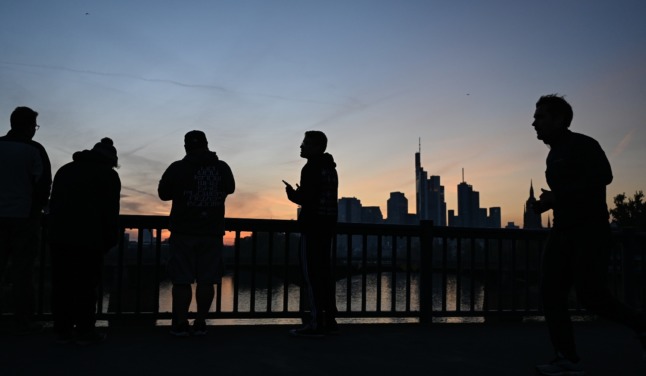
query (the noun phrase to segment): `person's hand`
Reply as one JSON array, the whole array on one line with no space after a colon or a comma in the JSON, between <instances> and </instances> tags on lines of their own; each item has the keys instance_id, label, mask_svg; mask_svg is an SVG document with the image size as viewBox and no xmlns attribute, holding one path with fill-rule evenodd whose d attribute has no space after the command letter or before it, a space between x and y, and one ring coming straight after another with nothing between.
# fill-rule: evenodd
<instances>
[{"instance_id":1,"label":"person's hand","mask_svg":"<svg viewBox=\"0 0 646 376\"><path fill-rule=\"evenodd\" d=\"M533 204L533 209L535 213L540 214L552 208L554 204L555 200L555 196L553 192L549 191L550 190L541 189L541 194L538 201Z\"/></svg>"},{"instance_id":2,"label":"person's hand","mask_svg":"<svg viewBox=\"0 0 646 376\"><path fill-rule=\"evenodd\" d=\"M289 183L284 180L281 181L285 184L285 189L287 194L289 195L294 192L294 191L293 187Z\"/></svg>"},{"instance_id":3,"label":"person's hand","mask_svg":"<svg viewBox=\"0 0 646 376\"><path fill-rule=\"evenodd\" d=\"M548 190L542 189L541 187L541 195L539 196L539 200L544 203L550 206L550 208L555 201L555 196L553 192Z\"/></svg>"},{"instance_id":4,"label":"person's hand","mask_svg":"<svg viewBox=\"0 0 646 376\"><path fill-rule=\"evenodd\" d=\"M533 212L537 214L541 214L547 210L544 206L541 201L536 201L532 203L532 208Z\"/></svg>"},{"instance_id":5,"label":"person's hand","mask_svg":"<svg viewBox=\"0 0 646 376\"><path fill-rule=\"evenodd\" d=\"M295 190L292 186L292 185L287 182L283 180L283 182L285 185L285 190L288 198L292 201L293 201L295 192L299 187L297 183L296 185L297 189Z\"/></svg>"}]
</instances>

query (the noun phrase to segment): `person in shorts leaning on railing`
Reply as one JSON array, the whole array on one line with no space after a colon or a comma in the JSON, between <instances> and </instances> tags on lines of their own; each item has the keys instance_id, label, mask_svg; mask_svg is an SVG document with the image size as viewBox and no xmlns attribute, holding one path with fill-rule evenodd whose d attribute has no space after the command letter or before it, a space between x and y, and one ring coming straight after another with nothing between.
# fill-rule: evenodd
<instances>
[{"instance_id":1,"label":"person in shorts leaning on railing","mask_svg":"<svg viewBox=\"0 0 646 376\"><path fill-rule=\"evenodd\" d=\"M184 144L186 155L183 159L172 163L164 173L159 183L158 192L160 199L173 201L170 216L170 258L168 262L168 271L173 284L172 291L172 326L170 332L173 336L184 337L190 335L205 335L207 331L206 318L214 298L214 284L220 283L223 271L223 260L222 255L224 228L225 198L235 190L235 181L231 170L227 163L219 159L216 153L209 150L206 136L202 131L194 130L185 135ZM188 321L188 316L192 295L191 285L196 282L195 298L197 305L197 313L191 330Z\"/></svg>"}]
</instances>

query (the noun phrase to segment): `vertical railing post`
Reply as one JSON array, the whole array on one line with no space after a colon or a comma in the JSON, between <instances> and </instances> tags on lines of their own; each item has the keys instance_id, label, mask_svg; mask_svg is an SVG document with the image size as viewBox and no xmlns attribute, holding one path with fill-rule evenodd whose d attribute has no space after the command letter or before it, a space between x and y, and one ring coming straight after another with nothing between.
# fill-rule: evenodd
<instances>
[{"instance_id":1,"label":"vertical railing post","mask_svg":"<svg viewBox=\"0 0 646 376\"><path fill-rule=\"evenodd\" d=\"M420 323L424 324L428 324L432 323L432 255L433 229L433 222L429 220L422 220L420 223L420 287L419 295L420 303Z\"/></svg>"}]
</instances>

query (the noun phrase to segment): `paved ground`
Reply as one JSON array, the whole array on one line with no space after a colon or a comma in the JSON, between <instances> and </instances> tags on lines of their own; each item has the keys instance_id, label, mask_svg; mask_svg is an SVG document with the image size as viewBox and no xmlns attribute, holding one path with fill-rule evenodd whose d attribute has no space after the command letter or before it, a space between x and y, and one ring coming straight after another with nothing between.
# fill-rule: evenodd
<instances>
[{"instance_id":1,"label":"paved ground","mask_svg":"<svg viewBox=\"0 0 646 376\"><path fill-rule=\"evenodd\" d=\"M207 337L176 338L169 336L167 327L126 327L104 328L110 334L106 342L95 346L57 345L52 333L46 332L31 336L15 336L0 333L0 376L27 375L236 375L425 375L444 376L503 375L516 376L535 375L533 364L550 359L551 353L545 328L543 323L501 323L497 324L435 324L427 327L418 324L376 325L356 324L342 326L342 334L321 339L293 338L287 335L288 326L212 326ZM646 376L646 362L642 362L640 346L628 330L612 323L576 323L580 351L590 376Z\"/></svg>"}]
</instances>

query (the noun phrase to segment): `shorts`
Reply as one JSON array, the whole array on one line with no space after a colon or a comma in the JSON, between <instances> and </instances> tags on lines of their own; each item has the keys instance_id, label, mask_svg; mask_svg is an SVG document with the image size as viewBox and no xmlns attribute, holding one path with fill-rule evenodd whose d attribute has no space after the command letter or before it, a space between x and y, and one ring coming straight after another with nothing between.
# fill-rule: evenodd
<instances>
[{"instance_id":1,"label":"shorts","mask_svg":"<svg viewBox=\"0 0 646 376\"><path fill-rule=\"evenodd\" d=\"M170 258L167 265L170 278L173 284L191 284L196 282L202 284L215 284L220 283L224 268L222 254L223 244L222 237L212 236L178 235L172 234L170 240Z\"/></svg>"}]
</instances>

